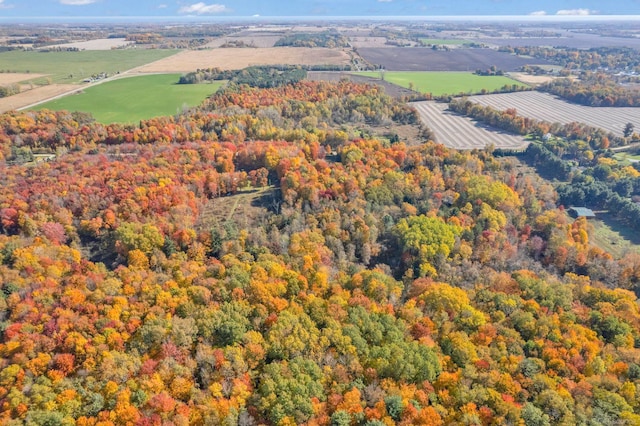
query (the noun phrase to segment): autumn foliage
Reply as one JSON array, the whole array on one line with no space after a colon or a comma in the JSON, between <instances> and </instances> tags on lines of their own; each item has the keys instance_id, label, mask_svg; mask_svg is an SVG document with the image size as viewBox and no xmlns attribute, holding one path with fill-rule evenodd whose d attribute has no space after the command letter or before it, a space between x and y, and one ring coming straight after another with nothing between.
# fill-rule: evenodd
<instances>
[{"instance_id":1,"label":"autumn foliage","mask_svg":"<svg viewBox=\"0 0 640 426\"><path fill-rule=\"evenodd\" d=\"M640 258L629 256L619 261L590 245L587 222L570 220L555 204L555 190L533 175L520 174L513 160L495 158L487 152L456 152L436 143L365 138L351 126L414 122L415 112L367 85L304 82L275 89L238 88L215 95L196 110L179 116L149 120L134 126L102 126L76 114L48 112L13 112L0 117L0 260L0 424L152 425L263 424L293 425L596 424L640 423L640 311L634 289L640 279ZM261 216L238 221L220 206L240 204L251 190L266 194ZM17 148L56 152L55 161L23 164L11 160ZM614 277L615 285L602 283L605 274ZM212 206L222 212L204 220Z\"/></svg>"}]
</instances>

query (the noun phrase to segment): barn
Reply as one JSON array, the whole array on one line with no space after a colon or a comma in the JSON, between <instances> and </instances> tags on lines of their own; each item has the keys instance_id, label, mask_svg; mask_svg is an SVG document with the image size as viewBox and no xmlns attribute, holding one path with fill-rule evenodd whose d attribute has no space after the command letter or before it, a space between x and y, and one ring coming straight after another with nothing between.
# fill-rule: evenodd
<instances>
[{"instance_id":1,"label":"barn","mask_svg":"<svg viewBox=\"0 0 640 426\"><path fill-rule=\"evenodd\" d=\"M594 212L590 209L585 207L572 207L568 209L568 211L569 215L574 218L584 217L588 219L595 218L596 216Z\"/></svg>"}]
</instances>

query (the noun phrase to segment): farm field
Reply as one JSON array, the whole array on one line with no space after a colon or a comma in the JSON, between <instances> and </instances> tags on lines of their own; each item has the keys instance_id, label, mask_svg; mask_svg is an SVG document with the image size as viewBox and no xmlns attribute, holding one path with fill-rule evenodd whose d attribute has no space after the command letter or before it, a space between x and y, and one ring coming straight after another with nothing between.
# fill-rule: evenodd
<instances>
[{"instance_id":1,"label":"farm field","mask_svg":"<svg viewBox=\"0 0 640 426\"><path fill-rule=\"evenodd\" d=\"M489 91L494 91L506 85L511 85L515 84L526 87L524 84L510 78L502 76L481 76L465 72L399 72L393 71L384 73L384 79L389 82L405 88L409 88L413 85L413 90L423 93L430 93L435 96L450 94L469 93L467 94L480 93L483 88ZM373 78L380 78L379 72L360 72L355 75L361 75Z\"/></svg>"},{"instance_id":2,"label":"farm field","mask_svg":"<svg viewBox=\"0 0 640 426\"><path fill-rule=\"evenodd\" d=\"M480 43L490 44L500 46L560 46L572 48L585 49L600 47L623 47L640 48L640 39L631 37L619 37L603 36L596 34L578 33L578 32L556 29L554 31L559 33L560 37L479 37L473 40Z\"/></svg>"},{"instance_id":3,"label":"farm field","mask_svg":"<svg viewBox=\"0 0 640 426\"><path fill-rule=\"evenodd\" d=\"M205 47L210 48L218 48L228 42L242 42L256 48L269 48L274 47L275 43L283 36L277 35L261 33L257 33L242 36L232 35L216 38L216 39L206 44Z\"/></svg>"},{"instance_id":4,"label":"farm field","mask_svg":"<svg viewBox=\"0 0 640 426\"><path fill-rule=\"evenodd\" d=\"M64 52L12 51L0 52L0 69L13 72L45 74L47 77L42 77L34 80L35 84L44 84L48 78L54 83L77 83L94 74L104 73L113 74L119 71L125 71L175 54L178 50L134 49L126 50L119 50Z\"/></svg>"},{"instance_id":5,"label":"farm field","mask_svg":"<svg viewBox=\"0 0 640 426\"><path fill-rule=\"evenodd\" d=\"M493 144L494 148L512 149L524 149L529 144L523 137L510 134L484 126L466 117L447 111L447 104L430 101L410 103L418 112L423 122L435 132L436 140L448 147L456 149L480 149Z\"/></svg>"},{"instance_id":6,"label":"farm field","mask_svg":"<svg viewBox=\"0 0 640 426\"><path fill-rule=\"evenodd\" d=\"M124 38L106 38L102 39L99 39L75 42L55 45L51 46L47 46L47 49L55 48L59 47L64 49L67 48L77 48L81 50L96 50L100 51L109 50L133 44L134 42L128 41Z\"/></svg>"},{"instance_id":7,"label":"farm field","mask_svg":"<svg viewBox=\"0 0 640 426\"><path fill-rule=\"evenodd\" d=\"M451 39L429 38L421 38L420 41L425 44L436 45L462 45L471 43L470 41L459 39Z\"/></svg>"},{"instance_id":8,"label":"farm field","mask_svg":"<svg viewBox=\"0 0 640 426\"><path fill-rule=\"evenodd\" d=\"M526 92L473 96L468 99L474 102L500 110L504 110L514 107L519 115L535 119L565 124L573 122L579 122L603 129L622 137L624 126L630 122L637 126L640 125L640 108L626 107L622 108L612 107L593 107L578 105L566 102L549 94L534 91Z\"/></svg>"},{"instance_id":9,"label":"farm field","mask_svg":"<svg viewBox=\"0 0 640 426\"><path fill-rule=\"evenodd\" d=\"M371 64L380 65L387 71L474 71L478 69L488 69L494 65L499 69L505 71L515 71L526 65L548 65L547 61L530 58L524 58L490 49L469 49L463 48L446 51L435 50L428 48L406 48L383 47L379 48L358 48L359 55Z\"/></svg>"},{"instance_id":10,"label":"farm field","mask_svg":"<svg viewBox=\"0 0 640 426\"><path fill-rule=\"evenodd\" d=\"M520 82L530 85L538 85L546 83L553 81L555 77L547 75L533 75L521 72L510 72L509 77Z\"/></svg>"},{"instance_id":11,"label":"farm field","mask_svg":"<svg viewBox=\"0 0 640 426\"><path fill-rule=\"evenodd\" d=\"M317 48L276 47L272 48L228 48L192 51L185 51L142 67L138 70L143 73L166 72L191 72L197 69L217 67L226 70L240 69L254 65L298 64L305 65L314 65L333 64L344 65L350 62L349 55L344 51L339 49Z\"/></svg>"},{"instance_id":12,"label":"farm field","mask_svg":"<svg viewBox=\"0 0 640 426\"><path fill-rule=\"evenodd\" d=\"M67 84L53 84L51 85L39 86L33 89L21 92L21 93L8 97L0 98L0 113L1 113L11 110L23 108L43 100L49 99L56 96L73 91L75 89L79 88L79 85Z\"/></svg>"},{"instance_id":13,"label":"farm field","mask_svg":"<svg viewBox=\"0 0 640 426\"><path fill-rule=\"evenodd\" d=\"M358 49L363 48L384 48L386 45L387 37L372 37L357 35L359 36L354 36L348 38L352 46Z\"/></svg>"},{"instance_id":14,"label":"farm field","mask_svg":"<svg viewBox=\"0 0 640 426\"><path fill-rule=\"evenodd\" d=\"M184 106L192 107L199 104L208 96L216 91L224 83L183 85L176 84L180 76L176 74L153 75L122 78L110 81L90 87L79 94L74 94L39 105L35 109L44 109L78 111L91 113L98 122L107 123L119 122L124 123L130 123L158 116L177 114Z\"/></svg>"},{"instance_id":15,"label":"farm field","mask_svg":"<svg viewBox=\"0 0 640 426\"><path fill-rule=\"evenodd\" d=\"M44 74L22 73L0 73L0 85L4 85L38 79L44 76Z\"/></svg>"}]
</instances>

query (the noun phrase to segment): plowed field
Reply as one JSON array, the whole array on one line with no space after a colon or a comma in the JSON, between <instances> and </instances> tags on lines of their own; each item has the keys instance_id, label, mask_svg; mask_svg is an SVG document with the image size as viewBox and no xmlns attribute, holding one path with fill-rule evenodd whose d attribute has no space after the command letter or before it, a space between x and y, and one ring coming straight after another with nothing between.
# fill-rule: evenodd
<instances>
[{"instance_id":1,"label":"plowed field","mask_svg":"<svg viewBox=\"0 0 640 426\"><path fill-rule=\"evenodd\" d=\"M591 107L572 104L545 93L534 92L525 92L502 94L475 96L469 98L471 101L500 110L504 110L514 107L519 115L540 120L565 124L573 122L580 122L594 127L598 127L613 133L618 136L622 136L625 125L630 122L637 128L640 127L640 108Z\"/></svg>"},{"instance_id":2,"label":"plowed field","mask_svg":"<svg viewBox=\"0 0 640 426\"><path fill-rule=\"evenodd\" d=\"M448 147L456 149L480 149L492 144L495 148L512 149L524 149L528 144L523 137L506 133L483 125L465 117L446 110L448 107L446 103L426 102L417 102L409 104L417 109L423 122L435 132L436 140Z\"/></svg>"},{"instance_id":3,"label":"plowed field","mask_svg":"<svg viewBox=\"0 0 640 426\"><path fill-rule=\"evenodd\" d=\"M505 71L515 71L528 64L545 65L550 63L546 61L532 58L525 58L489 49L465 49L461 48L448 51L433 50L428 48L358 48L358 54L372 65L381 65L388 71L474 71L478 69L487 70L494 64L498 69Z\"/></svg>"}]
</instances>

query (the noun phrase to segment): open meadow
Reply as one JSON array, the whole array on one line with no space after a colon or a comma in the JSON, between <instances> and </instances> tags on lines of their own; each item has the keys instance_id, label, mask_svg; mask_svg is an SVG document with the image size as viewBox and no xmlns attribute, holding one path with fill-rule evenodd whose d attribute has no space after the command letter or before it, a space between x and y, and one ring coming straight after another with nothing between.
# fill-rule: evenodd
<instances>
[{"instance_id":1,"label":"open meadow","mask_svg":"<svg viewBox=\"0 0 640 426\"><path fill-rule=\"evenodd\" d=\"M441 143L450 148L459 149L480 149L493 144L494 148L510 149L524 149L529 143L521 136L513 135L505 132L487 127L470 119L447 110L447 104L430 101L410 103L418 112L422 121L434 132L436 141Z\"/></svg>"},{"instance_id":2,"label":"open meadow","mask_svg":"<svg viewBox=\"0 0 640 426\"><path fill-rule=\"evenodd\" d=\"M38 105L35 109L44 109L78 111L91 113L98 122L107 123L130 123L158 116L172 115L181 111L183 107L190 107L197 106L208 96L215 92L223 83L181 85L177 84L180 74L159 74L152 75L121 78L90 87L77 94L71 95Z\"/></svg>"},{"instance_id":3,"label":"open meadow","mask_svg":"<svg viewBox=\"0 0 640 426\"><path fill-rule=\"evenodd\" d=\"M515 108L519 115L539 120L564 124L575 122L584 123L594 127L598 127L622 137L625 125L630 122L636 126L640 125L640 108L628 107L593 107L574 104L565 101L546 93L532 91L525 92L476 96L468 98L473 102L500 110Z\"/></svg>"},{"instance_id":4,"label":"open meadow","mask_svg":"<svg viewBox=\"0 0 640 426\"><path fill-rule=\"evenodd\" d=\"M384 80L402 87L414 90L423 93L430 93L435 96L450 94L475 94L480 93L483 89L489 92L497 90L506 85L510 86L514 84L524 87L529 87L510 78L502 76L482 76L466 72L402 72L394 71L384 73ZM380 78L380 72L360 72L355 74L375 78Z\"/></svg>"},{"instance_id":5,"label":"open meadow","mask_svg":"<svg viewBox=\"0 0 640 426\"><path fill-rule=\"evenodd\" d=\"M56 52L20 51L12 51L0 52L0 70L16 73L34 73L47 75L32 80L35 84L62 83L78 83L84 79L103 72L111 75L162 59L175 54L178 50L134 49L125 50L66 51Z\"/></svg>"}]
</instances>

